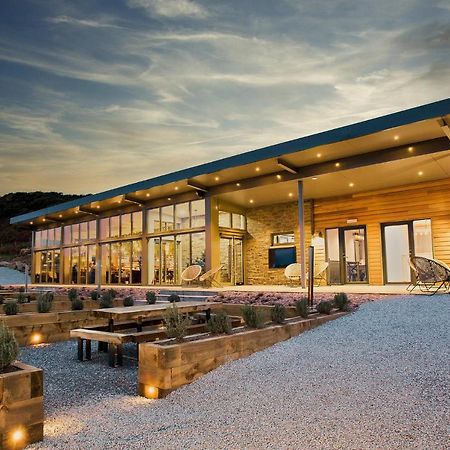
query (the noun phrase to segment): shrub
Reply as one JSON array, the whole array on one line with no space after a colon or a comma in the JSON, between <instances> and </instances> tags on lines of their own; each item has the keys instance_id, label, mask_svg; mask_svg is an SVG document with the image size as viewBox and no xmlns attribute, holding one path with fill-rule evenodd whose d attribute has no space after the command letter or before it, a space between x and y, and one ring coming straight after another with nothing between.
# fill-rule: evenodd
<instances>
[{"instance_id":1,"label":"shrub","mask_svg":"<svg viewBox=\"0 0 450 450\"><path fill-rule=\"evenodd\" d=\"M123 305L124 307L133 306L134 304L134 299L130 296L128 296L123 299Z\"/></svg>"},{"instance_id":2,"label":"shrub","mask_svg":"<svg viewBox=\"0 0 450 450\"><path fill-rule=\"evenodd\" d=\"M323 314L330 314L332 309L332 303L329 301L322 301L318 303L316 307L318 313Z\"/></svg>"},{"instance_id":3,"label":"shrub","mask_svg":"<svg viewBox=\"0 0 450 450\"><path fill-rule=\"evenodd\" d=\"M230 317L223 311L221 311L216 314L212 315L210 319L208 320L207 325L208 331L212 334L231 334L232 330L232 326Z\"/></svg>"},{"instance_id":4,"label":"shrub","mask_svg":"<svg viewBox=\"0 0 450 450\"><path fill-rule=\"evenodd\" d=\"M53 295L50 291L46 293L42 293L38 295L37 300L37 309L39 313L46 313L50 311L52 307L53 299Z\"/></svg>"},{"instance_id":5,"label":"shrub","mask_svg":"<svg viewBox=\"0 0 450 450\"><path fill-rule=\"evenodd\" d=\"M18 352L18 345L13 332L7 327L0 323L0 372L4 371L17 358Z\"/></svg>"},{"instance_id":6,"label":"shrub","mask_svg":"<svg viewBox=\"0 0 450 450\"><path fill-rule=\"evenodd\" d=\"M25 293L25 288L26 287L22 286L19 288L19 292L21 293Z\"/></svg>"},{"instance_id":7,"label":"shrub","mask_svg":"<svg viewBox=\"0 0 450 450\"><path fill-rule=\"evenodd\" d=\"M295 302L295 306L297 314L301 317L303 318L307 318L309 313L308 306L308 302L306 298L303 298Z\"/></svg>"},{"instance_id":8,"label":"shrub","mask_svg":"<svg viewBox=\"0 0 450 450\"><path fill-rule=\"evenodd\" d=\"M173 305L167 308L164 314L163 318L166 329L167 336L170 338L174 338L178 341L182 341L187 334L187 330L189 323L188 317L180 314L174 302Z\"/></svg>"},{"instance_id":9,"label":"shrub","mask_svg":"<svg viewBox=\"0 0 450 450\"><path fill-rule=\"evenodd\" d=\"M112 297L110 292L108 291L104 293L100 298L99 304L100 308L109 308L113 307L113 297Z\"/></svg>"},{"instance_id":10,"label":"shrub","mask_svg":"<svg viewBox=\"0 0 450 450\"><path fill-rule=\"evenodd\" d=\"M47 300L51 303L53 303L54 297L54 293L51 291L46 291L44 295L46 296Z\"/></svg>"},{"instance_id":11,"label":"shrub","mask_svg":"<svg viewBox=\"0 0 450 450\"><path fill-rule=\"evenodd\" d=\"M275 304L271 310L271 318L272 322L279 324L281 324L285 321L286 315L286 308L281 304Z\"/></svg>"},{"instance_id":12,"label":"shrub","mask_svg":"<svg viewBox=\"0 0 450 450\"><path fill-rule=\"evenodd\" d=\"M70 288L68 292L68 299L71 301L75 300L78 296L78 290L75 288Z\"/></svg>"},{"instance_id":13,"label":"shrub","mask_svg":"<svg viewBox=\"0 0 450 450\"><path fill-rule=\"evenodd\" d=\"M154 291L147 291L146 294L146 300L148 304L155 304L157 299L156 295Z\"/></svg>"},{"instance_id":14,"label":"shrub","mask_svg":"<svg viewBox=\"0 0 450 450\"><path fill-rule=\"evenodd\" d=\"M82 299L77 297L71 301L71 309L74 310L83 310L84 308L84 303Z\"/></svg>"},{"instance_id":15,"label":"shrub","mask_svg":"<svg viewBox=\"0 0 450 450\"><path fill-rule=\"evenodd\" d=\"M245 305L242 309L243 318L246 325L250 328L263 328L264 324L263 313L262 311L254 307L249 305Z\"/></svg>"},{"instance_id":16,"label":"shrub","mask_svg":"<svg viewBox=\"0 0 450 450\"><path fill-rule=\"evenodd\" d=\"M344 311L348 310L349 306L349 302L347 294L343 293L339 293L334 296L333 302L334 306L340 310L340 311Z\"/></svg>"},{"instance_id":17,"label":"shrub","mask_svg":"<svg viewBox=\"0 0 450 450\"><path fill-rule=\"evenodd\" d=\"M26 294L23 292L19 292L17 298L18 303L23 304L28 302L28 298Z\"/></svg>"},{"instance_id":18,"label":"shrub","mask_svg":"<svg viewBox=\"0 0 450 450\"><path fill-rule=\"evenodd\" d=\"M99 299L100 295L98 291L97 290L93 290L92 292L91 290L90 296L92 300L97 301Z\"/></svg>"},{"instance_id":19,"label":"shrub","mask_svg":"<svg viewBox=\"0 0 450 450\"><path fill-rule=\"evenodd\" d=\"M11 301L5 302L3 306L4 312L7 315L15 315L17 314L19 309L18 304L19 303L15 300L13 301Z\"/></svg>"},{"instance_id":20,"label":"shrub","mask_svg":"<svg viewBox=\"0 0 450 450\"><path fill-rule=\"evenodd\" d=\"M175 294L171 294L168 298L168 301L171 303L180 302L180 300L181 300L179 295Z\"/></svg>"},{"instance_id":21,"label":"shrub","mask_svg":"<svg viewBox=\"0 0 450 450\"><path fill-rule=\"evenodd\" d=\"M110 289L107 291L110 295L112 300L114 300L115 299L117 295L117 291L115 291L115 290L111 288L112 289Z\"/></svg>"}]
</instances>

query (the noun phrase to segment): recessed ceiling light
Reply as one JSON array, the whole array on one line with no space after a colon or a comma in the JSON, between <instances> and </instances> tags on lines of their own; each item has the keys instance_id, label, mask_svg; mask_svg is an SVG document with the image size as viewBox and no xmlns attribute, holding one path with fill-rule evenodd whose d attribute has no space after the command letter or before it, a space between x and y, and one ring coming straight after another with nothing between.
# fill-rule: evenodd
<instances>
[{"instance_id":1,"label":"recessed ceiling light","mask_svg":"<svg viewBox=\"0 0 450 450\"><path fill-rule=\"evenodd\" d=\"M293 194L291 191L288 195L289 195L290 198L291 196L292 198Z\"/></svg>"},{"instance_id":2,"label":"recessed ceiling light","mask_svg":"<svg viewBox=\"0 0 450 450\"><path fill-rule=\"evenodd\" d=\"M317 177L312 177L312 180L316 180L319 178Z\"/></svg>"},{"instance_id":3,"label":"recessed ceiling light","mask_svg":"<svg viewBox=\"0 0 450 450\"><path fill-rule=\"evenodd\" d=\"M236 182L236 186L239 187L242 185L238 182L237 184Z\"/></svg>"},{"instance_id":4,"label":"recessed ceiling light","mask_svg":"<svg viewBox=\"0 0 450 450\"><path fill-rule=\"evenodd\" d=\"M42 221L45 222L46 222L46 218L43 218Z\"/></svg>"},{"instance_id":5,"label":"recessed ceiling light","mask_svg":"<svg viewBox=\"0 0 450 450\"><path fill-rule=\"evenodd\" d=\"M146 193L146 197L150 197L150 193Z\"/></svg>"},{"instance_id":6,"label":"recessed ceiling light","mask_svg":"<svg viewBox=\"0 0 450 450\"><path fill-rule=\"evenodd\" d=\"M78 214L79 212L79 210L76 210L75 213Z\"/></svg>"},{"instance_id":7,"label":"recessed ceiling light","mask_svg":"<svg viewBox=\"0 0 450 450\"><path fill-rule=\"evenodd\" d=\"M33 223L33 221L28 222L30 223L31 226Z\"/></svg>"},{"instance_id":8,"label":"recessed ceiling light","mask_svg":"<svg viewBox=\"0 0 450 450\"><path fill-rule=\"evenodd\" d=\"M395 135L394 138L394 140L399 140L399 136L397 135Z\"/></svg>"},{"instance_id":9,"label":"recessed ceiling light","mask_svg":"<svg viewBox=\"0 0 450 450\"><path fill-rule=\"evenodd\" d=\"M178 187L178 186L175 186L174 190L175 189L176 192L179 188Z\"/></svg>"},{"instance_id":10,"label":"recessed ceiling light","mask_svg":"<svg viewBox=\"0 0 450 450\"><path fill-rule=\"evenodd\" d=\"M354 187L354 183L352 182L350 182L349 185L349 187Z\"/></svg>"},{"instance_id":11,"label":"recessed ceiling light","mask_svg":"<svg viewBox=\"0 0 450 450\"><path fill-rule=\"evenodd\" d=\"M423 171L419 171L418 174L420 176L424 175L423 174Z\"/></svg>"},{"instance_id":12,"label":"recessed ceiling light","mask_svg":"<svg viewBox=\"0 0 450 450\"><path fill-rule=\"evenodd\" d=\"M250 203L254 203L254 200L252 199L249 200Z\"/></svg>"},{"instance_id":13,"label":"recessed ceiling light","mask_svg":"<svg viewBox=\"0 0 450 450\"><path fill-rule=\"evenodd\" d=\"M256 167L255 171L256 170L258 173L260 171L260 167Z\"/></svg>"},{"instance_id":14,"label":"recessed ceiling light","mask_svg":"<svg viewBox=\"0 0 450 450\"><path fill-rule=\"evenodd\" d=\"M167 200L170 201L172 200L171 197L168 197Z\"/></svg>"},{"instance_id":15,"label":"recessed ceiling light","mask_svg":"<svg viewBox=\"0 0 450 450\"><path fill-rule=\"evenodd\" d=\"M100 205L97 205L96 208L99 209L100 209Z\"/></svg>"},{"instance_id":16,"label":"recessed ceiling light","mask_svg":"<svg viewBox=\"0 0 450 450\"><path fill-rule=\"evenodd\" d=\"M57 217L62 218L63 217L62 214L58 214L60 215Z\"/></svg>"},{"instance_id":17,"label":"recessed ceiling light","mask_svg":"<svg viewBox=\"0 0 450 450\"><path fill-rule=\"evenodd\" d=\"M217 176L213 179L215 179L215 181L219 181L219 177Z\"/></svg>"},{"instance_id":18,"label":"recessed ceiling light","mask_svg":"<svg viewBox=\"0 0 450 450\"><path fill-rule=\"evenodd\" d=\"M321 153L317 153L317 158L321 158L322 156L322 154Z\"/></svg>"},{"instance_id":19,"label":"recessed ceiling light","mask_svg":"<svg viewBox=\"0 0 450 450\"><path fill-rule=\"evenodd\" d=\"M282 176L279 174L277 174L276 177L279 181L280 180L282 179Z\"/></svg>"},{"instance_id":20,"label":"recessed ceiling light","mask_svg":"<svg viewBox=\"0 0 450 450\"><path fill-rule=\"evenodd\" d=\"M408 146L408 151L411 152L415 149L411 146L409 148Z\"/></svg>"},{"instance_id":21,"label":"recessed ceiling light","mask_svg":"<svg viewBox=\"0 0 450 450\"><path fill-rule=\"evenodd\" d=\"M335 162L335 167L340 167L340 163L338 161L336 164Z\"/></svg>"}]
</instances>

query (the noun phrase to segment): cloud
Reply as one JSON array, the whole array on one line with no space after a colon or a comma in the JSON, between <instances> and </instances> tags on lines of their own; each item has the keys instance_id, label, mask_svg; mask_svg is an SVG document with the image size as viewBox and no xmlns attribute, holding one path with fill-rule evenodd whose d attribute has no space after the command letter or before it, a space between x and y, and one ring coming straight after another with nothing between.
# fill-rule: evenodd
<instances>
[{"instance_id":1,"label":"cloud","mask_svg":"<svg viewBox=\"0 0 450 450\"><path fill-rule=\"evenodd\" d=\"M170 18L175 18L186 17L200 19L206 18L208 14L207 10L201 5L191 0L128 0L128 5L133 8L139 8L143 9L151 16L160 16Z\"/></svg>"},{"instance_id":2,"label":"cloud","mask_svg":"<svg viewBox=\"0 0 450 450\"><path fill-rule=\"evenodd\" d=\"M121 28L116 25L106 22L97 20L79 19L64 15L59 16L46 18L48 22L56 24L67 24L77 26L97 28Z\"/></svg>"}]
</instances>

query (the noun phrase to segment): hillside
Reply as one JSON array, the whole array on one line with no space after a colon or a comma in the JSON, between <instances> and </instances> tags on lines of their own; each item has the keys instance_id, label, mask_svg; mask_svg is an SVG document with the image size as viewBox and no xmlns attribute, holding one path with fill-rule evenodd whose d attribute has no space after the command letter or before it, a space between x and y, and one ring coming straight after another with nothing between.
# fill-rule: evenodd
<instances>
[{"instance_id":1,"label":"hillside","mask_svg":"<svg viewBox=\"0 0 450 450\"><path fill-rule=\"evenodd\" d=\"M11 217L15 216L81 197L80 195L76 195L64 194L56 192L41 192L19 192L6 194L0 197L0 261L9 261L18 259L28 263L30 256L29 251L31 243L31 233L29 227L18 225L10 225L9 221Z\"/></svg>"}]
</instances>

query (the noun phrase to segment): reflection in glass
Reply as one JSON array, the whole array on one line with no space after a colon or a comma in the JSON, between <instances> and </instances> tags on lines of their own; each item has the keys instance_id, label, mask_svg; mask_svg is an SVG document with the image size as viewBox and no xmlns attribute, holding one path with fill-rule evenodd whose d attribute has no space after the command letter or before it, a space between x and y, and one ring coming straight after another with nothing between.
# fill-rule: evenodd
<instances>
[{"instance_id":1,"label":"reflection in glass","mask_svg":"<svg viewBox=\"0 0 450 450\"><path fill-rule=\"evenodd\" d=\"M73 247L72 249L71 262L71 283L73 284L77 284L78 282L79 268L79 248L77 247Z\"/></svg>"},{"instance_id":2,"label":"reflection in glass","mask_svg":"<svg viewBox=\"0 0 450 450\"><path fill-rule=\"evenodd\" d=\"M126 241L121 243L120 269L120 284L129 284L131 277L131 253L132 245L131 241Z\"/></svg>"},{"instance_id":3,"label":"reflection in glass","mask_svg":"<svg viewBox=\"0 0 450 450\"><path fill-rule=\"evenodd\" d=\"M142 270L142 240L136 240L132 242L132 259L131 276L131 280L132 284L139 284L142 280L141 276Z\"/></svg>"},{"instance_id":4,"label":"reflection in glass","mask_svg":"<svg viewBox=\"0 0 450 450\"><path fill-rule=\"evenodd\" d=\"M79 224L73 224L72 227L72 243L76 243L75 244L80 242L80 237L79 228L80 230Z\"/></svg>"},{"instance_id":5,"label":"reflection in glass","mask_svg":"<svg viewBox=\"0 0 450 450\"><path fill-rule=\"evenodd\" d=\"M160 213L159 207L155 209L147 210L147 232L150 233L159 232L160 230L160 218L159 211Z\"/></svg>"},{"instance_id":6,"label":"reflection in glass","mask_svg":"<svg viewBox=\"0 0 450 450\"><path fill-rule=\"evenodd\" d=\"M90 284L94 284L95 282L96 270L96 246L94 245L88 245L87 248L88 271L87 278L87 283Z\"/></svg>"},{"instance_id":7,"label":"reflection in glass","mask_svg":"<svg viewBox=\"0 0 450 450\"><path fill-rule=\"evenodd\" d=\"M55 245L55 229L53 228L49 229L48 228L47 241L47 247L50 247Z\"/></svg>"},{"instance_id":8,"label":"reflection in glass","mask_svg":"<svg viewBox=\"0 0 450 450\"><path fill-rule=\"evenodd\" d=\"M87 247L82 245L79 249L79 283L82 284L86 284L87 280Z\"/></svg>"},{"instance_id":9,"label":"reflection in glass","mask_svg":"<svg viewBox=\"0 0 450 450\"><path fill-rule=\"evenodd\" d=\"M231 213L223 211L219 211L219 226L221 227L225 227L230 228L231 226Z\"/></svg>"},{"instance_id":10,"label":"reflection in glass","mask_svg":"<svg viewBox=\"0 0 450 450\"><path fill-rule=\"evenodd\" d=\"M100 239L106 239L110 237L109 218L104 218L100 219Z\"/></svg>"},{"instance_id":11,"label":"reflection in glass","mask_svg":"<svg viewBox=\"0 0 450 450\"><path fill-rule=\"evenodd\" d=\"M202 200L191 201L191 226L192 228L205 226L205 202L206 201Z\"/></svg>"},{"instance_id":12,"label":"reflection in glass","mask_svg":"<svg viewBox=\"0 0 450 450\"><path fill-rule=\"evenodd\" d=\"M96 220L93 220L88 222L88 239L91 240L95 240L96 238Z\"/></svg>"},{"instance_id":13,"label":"reflection in glass","mask_svg":"<svg viewBox=\"0 0 450 450\"><path fill-rule=\"evenodd\" d=\"M189 202L185 202L187 203L183 203L175 205L175 228L178 229L186 229L190 228Z\"/></svg>"},{"instance_id":14,"label":"reflection in glass","mask_svg":"<svg viewBox=\"0 0 450 450\"><path fill-rule=\"evenodd\" d=\"M125 237L131 235L131 214L130 213L121 215L121 236Z\"/></svg>"},{"instance_id":15,"label":"reflection in glass","mask_svg":"<svg viewBox=\"0 0 450 450\"><path fill-rule=\"evenodd\" d=\"M110 268L110 278L111 276L110 283L113 284L118 284L119 282L120 257L120 243L112 243L111 245Z\"/></svg>"},{"instance_id":16,"label":"reflection in glass","mask_svg":"<svg viewBox=\"0 0 450 450\"><path fill-rule=\"evenodd\" d=\"M173 205L169 205L161 208L161 231L169 231L174 229L174 209Z\"/></svg>"},{"instance_id":17,"label":"reflection in glass","mask_svg":"<svg viewBox=\"0 0 450 450\"><path fill-rule=\"evenodd\" d=\"M101 245L101 283L104 284L110 284L110 244L105 244Z\"/></svg>"},{"instance_id":18,"label":"reflection in glass","mask_svg":"<svg viewBox=\"0 0 450 450\"><path fill-rule=\"evenodd\" d=\"M176 237L176 270L175 283L181 283L181 274L184 269L190 265L190 234L182 234L177 236Z\"/></svg>"},{"instance_id":19,"label":"reflection in glass","mask_svg":"<svg viewBox=\"0 0 450 450\"><path fill-rule=\"evenodd\" d=\"M191 264L197 264L201 266L203 271L205 270L205 235L204 231L199 233L191 233L191 246L192 250L191 257Z\"/></svg>"},{"instance_id":20,"label":"reflection in glass","mask_svg":"<svg viewBox=\"0 0 450 450\"><path fill-rule=\"evenodd\" d=\"M132 213L132 234L134 235L141 234L142 232L142 211L137 211Z\"/></svg>"},{"instance_id":21,"label":"reflection in glass","mask_svg":"<svg viewBox=\"0 0 450 450\"><path fill-rule=\"evenodd\" d=\"M119 237L120 235L120 216L112 216L114 217L110 217L110 237Z\"/></svg>"},{"instance_id":22,"label":"reflection in glass","mask_svg":"<svg viewBox=\"0 0 450 450\"><path fill-rule=\"evenodd\" d=\"M71 244L72 240L71 233L71 225L66 225L68 226L64 226L63 232L64 236L63 238L64 244L68 245Z\"/></svg>"},{"instance_id":23,"label":"reflection in glass","mask_svg":"<svg viewBox=\"0 0 450 450\"><path fill-rule=\"evenodd\" d=\"M80 223L80 242L85 242L88 238L88 226L87 222L82 222L84 223Z\"/></svg>"},{"instance_id":24,"label":"reflection in glass","mask_svg":"<svg viewBox=\"0 0 450 450\"><path fill-rule=\"evenodd\" d=\"M70 284L71 282L71 249L69 248L64 248L63 253L63 283L66 284Z\"/></svg>"}]
</instances>

